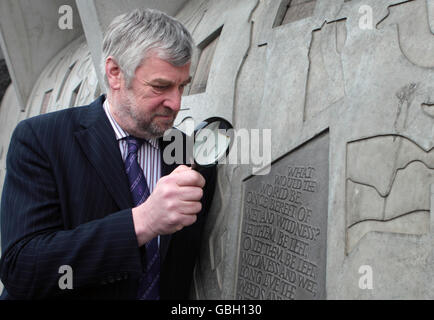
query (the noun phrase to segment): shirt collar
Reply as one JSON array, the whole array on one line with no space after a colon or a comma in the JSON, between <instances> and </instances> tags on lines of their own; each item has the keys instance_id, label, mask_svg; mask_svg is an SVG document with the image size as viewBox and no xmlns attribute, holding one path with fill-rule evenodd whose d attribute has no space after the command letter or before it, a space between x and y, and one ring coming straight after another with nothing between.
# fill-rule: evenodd
<instances>
[{"instance_id":1,"label":"shirt collar","mask_svg":"<svg viewBox=\"0 0 434 320\"><path fill-rule=\"evenodd\" d=\"M106 99L103 104L103 106L104 110L115 133L116 139L117 141L125 139L126 137L130 136L126 131L122 129L111 114L108 99ZM157 138L152 138L154 139L150 139L146 140L150 145L156 149L160 149L159 143Z\"/></svg>"}]
</instances>

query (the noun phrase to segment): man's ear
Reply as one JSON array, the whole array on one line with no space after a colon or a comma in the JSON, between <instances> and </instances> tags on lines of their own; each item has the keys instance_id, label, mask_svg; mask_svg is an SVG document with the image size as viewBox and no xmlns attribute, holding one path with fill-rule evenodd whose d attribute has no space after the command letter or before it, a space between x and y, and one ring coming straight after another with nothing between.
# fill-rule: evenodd
<instances>
[{"instance_id":1,"label":"man's ear","mask_svg":"<svg viewBox=\"0 0 434 320\"><path fill-rule=\"evenodd\" d=\"M106 76L111 90L118 90L121 88L121 84L123 77L122 71L116 61L111 56L107 58L105 66Z\"/></svg>"}]
</instances>

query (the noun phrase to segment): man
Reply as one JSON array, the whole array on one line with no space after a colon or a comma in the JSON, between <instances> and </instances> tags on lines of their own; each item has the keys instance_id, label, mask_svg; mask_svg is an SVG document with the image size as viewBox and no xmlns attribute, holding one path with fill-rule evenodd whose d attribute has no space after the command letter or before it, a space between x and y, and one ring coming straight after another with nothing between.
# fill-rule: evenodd
<instances>
[{"instance_id":1,"label":"man","mask_svg":"<svg viewBox=\"0 0 434 320\"><path fill-rule=\"evenodd\" d=\"M152 10L135 10L131 13L116 17L108 29L103 45L105 80L108 91L107 99L103 96L88 106L69 109L22 121L14 131L7 158L7 170L1 204L1 217L2 255L0 263L0 275L5 287L2 299L80 298L87 299L184 299L188 297L195 260L199 251L201 232L214 190L215 169L207 170L201 174L184 165L167 164L162 157L164 149L169 143L161 138L164 132L171 128L179 110L183 89L191 79L189 74L192 49L192 37L179 22L161 12ZM69 284L67 276L73 279Z\"/></svg>"}]
</instances>

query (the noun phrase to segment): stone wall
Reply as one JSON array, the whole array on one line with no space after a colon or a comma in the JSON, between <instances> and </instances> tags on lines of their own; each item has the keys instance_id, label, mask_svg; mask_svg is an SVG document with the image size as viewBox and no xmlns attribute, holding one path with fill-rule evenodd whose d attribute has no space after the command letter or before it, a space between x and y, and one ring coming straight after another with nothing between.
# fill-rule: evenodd
<instances>
[{"instance_id":1,"label":"stone wall","mask_svg":"<svg viewBox=\"0 0 434 320\"><path fill-rule=\"evenodd\" d=\"M7 68L6 63L4 59L0 59L0 101L1 101L5 93L8 86L10 85L11 81L9 73Z\"/></svg>"},{"instance_id":2,"label":"stone wall","mask_svg":"<svg viewBox=\"0 0 434 320\"><path fill-rule=\"evenodd\" d=\"M271 172L265 176L252 175L252 165L228 165L220 167L216 194L195 276L193 297L210 299L233 298L274 299L358 299L433 298L433 255L431 186L434 182L434 81L434 34L434 10L432 1L419 0L409 1L373 0L355 1L292 1L246 0L235 3L231 1L190 1L177 16L189 26L199 47L197 68L192 86L201 81L199 92L185 97L178 122L204 118L207 114L220 115L232 121L237 129L272 129ZM304 210L313 217L308 219L293 214ZM291 193L299 194L298 201L290 198ZM321 194L325 189L327 193L325 201Z\"/></svg>"}]
</instances>

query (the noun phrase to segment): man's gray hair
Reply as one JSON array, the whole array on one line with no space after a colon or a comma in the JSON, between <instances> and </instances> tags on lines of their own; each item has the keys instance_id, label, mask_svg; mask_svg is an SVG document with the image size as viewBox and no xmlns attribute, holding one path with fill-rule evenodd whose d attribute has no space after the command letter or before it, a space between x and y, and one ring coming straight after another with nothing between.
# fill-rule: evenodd
<instances>
[{"instance_id":1,"label":"man's gray hair","mask_svg":"<svg viewBox=\"0 0 434 320\"><path fill-rule=\"evenodd\" d=\"M104 75L105 84L109 90L107 77L105 71L105 65L107 57L112 56L124 74L127 87L129 88L134 77L136 69L141 65L151 52L156 52L158 57L170 63L175 66L182 66L186 64L190 61L192 56L194 43L191 35L187 29L177 20L158 10L148 9L136 9L131 12L118 16L112 21L106 32L103 43L102 62L102 71Z\"/></svg>"}]
</instances>

